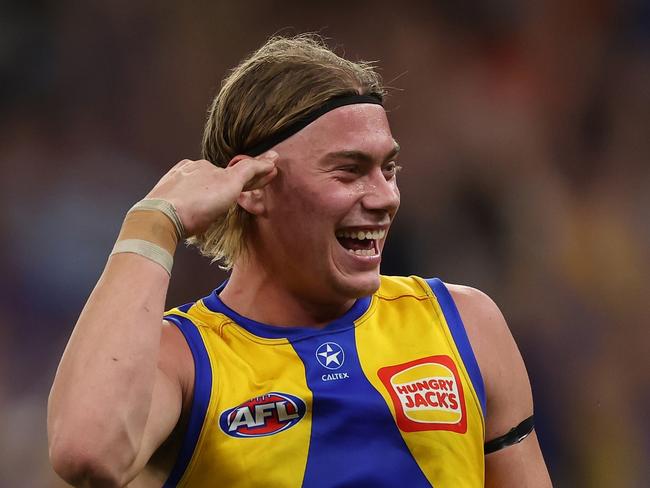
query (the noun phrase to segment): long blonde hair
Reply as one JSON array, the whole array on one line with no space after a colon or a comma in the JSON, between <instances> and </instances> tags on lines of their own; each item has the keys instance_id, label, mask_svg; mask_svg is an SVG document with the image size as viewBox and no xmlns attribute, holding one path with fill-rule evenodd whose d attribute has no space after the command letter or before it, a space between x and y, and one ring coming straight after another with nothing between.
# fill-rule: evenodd
<instances>
[{"instance_id":1,"label":"long blonde hair","mask_svg":"<svg viewBox=\"0 0 650 488\"><path fill-rule=\"evenodd\" d=\"M264 45L243 61L225 78L209 109L202 142L202 157L224 168L234 156L245 153L246 149L258 144L334 96L351 94L374 95L383 100L385 92L379 75L369 62L354 62L341 58L328 48L320 36L313 34L304 34L294 37L273 37ZM225 215L217 220L202 234L190 237L187 242L196 246L202 254L220 262L223 269L230 269L236 260L246 252L246 243L253 217L235 203Z\"/></svg>"}]
</instances>

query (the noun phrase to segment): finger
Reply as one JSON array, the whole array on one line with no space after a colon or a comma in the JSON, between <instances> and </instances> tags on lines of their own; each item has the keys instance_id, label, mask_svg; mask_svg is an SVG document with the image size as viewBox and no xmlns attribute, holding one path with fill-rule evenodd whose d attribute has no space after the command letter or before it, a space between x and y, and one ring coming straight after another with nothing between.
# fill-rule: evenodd
<instances>
[{"instance_id":1,"label":"finger","mask_svg":"<svg viewBox=\"0 0 650 488\"><path fill-rule=\"evenodd\" d=\"M170 168L169 173L171 173L177 171L182 171L186 169L186 168L194 163L194 161L189 159L183 159Z\"/></svg>"},{"instance_id":2,"label":"finger","mask_svg":"<svg viewBox=\"0 0 650 488\"><path fill-rule=\"evenodd\" d=\"M268 161L275 162L279 156L277 152L272 150L269 150L256 157L252 157L244 154L240 154L233 157L228 164L226 168L231 168L240 163L244 161L254 160L257 161Z\"/></svg>"},{"instance_id":3,"label":"finger","mask_svg":"<svg viewBox=\"0 0 650 488\"><path fill-rule=\"evenodd\" d=\"M252 190L262 188L272 181L276 177L278 173L277 167L273 167L269 173L263 174L258 175L254 177L244 186L243 191Z\"/></svg>"},{"instance_id":4,"label":"finger","mask_svg":"<svg viewBox=\"0 0 650 488\"><path fill-rule=\"evenodd\" d=\"M178 167L174 167L183 175L190 175L197 172L212 172L217 173L219 170L219 168L208 161L203 159L199 160L185 160L179 163Z\"/></svg>"},{"instance_id":5,"label":"finger","mask_svg":"<svg viewBox=\"0 0 650 488\"><path fill-rule=\"evenodd\" d=\"M255 159L242 159L235 162L235 163L228 167L228 171L235 175L239 180L243 187L249 185L253 179L269 174L275 167L275 159L277 159L277 152L276 157Z\"/></svg>"},{"instance_id":6,"label":"finger","mask_svg":"<svg viewBox=\"0 0 650 488\"><path fill-rule=\"evenodd\" d=\"M279 156L279 155L276 151L270 150L253 159L257 159L260 160L265 159L271 161L276 161Z\"/></svg>"}]
</instances>

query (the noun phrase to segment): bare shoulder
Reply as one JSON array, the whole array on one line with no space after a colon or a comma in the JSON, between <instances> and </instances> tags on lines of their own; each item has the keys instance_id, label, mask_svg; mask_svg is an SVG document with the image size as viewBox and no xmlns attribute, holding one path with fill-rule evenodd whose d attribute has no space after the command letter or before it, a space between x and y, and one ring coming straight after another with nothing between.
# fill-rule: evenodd
<instances>
[{"instance_id":1,"label":"bare shoulder","mask_svg":"<svg viewBox=\"0 0 650 488\"><path fill-rule=\"evenodd\" d=\"M533 406L531 390L527 372L521 355L504 317L499 308L491 298L480 290L466 286L448 284L448 288L453 297L462 319L482 374L486 389L487 403L486 438L489 439L500 436L532 414Z\"/></svg>"},{"instance_id":2,"label":"bare shoulder","mask_svg":"<svg viewBox=\"0 0 650 488\"><path fill-rule=\"evenodd\" d=\"M135 488L163 485L172 469L178 455L186 429L192 402L194 375L194 366L192 354L182 332L174 325L167 321L163 321L158 362L158 371L153 393L152 406L143 442L147 447L143 450L144 455L140 462L143 468L129 486Z\"/></svg>"},{"instance_id":3,"label":"bare shoulder","mask_svg":"<svg viewBox=\"0 0 650 488\"><path fill-rule=\"evenodd\" d=\"M194 373L194 363L192 354L185 338L179 328L168 321L163 320L158 368L168 377L175 380L180 384L182 393L184 407L191 402L191 398L193 393Z\"/></svg>"},{"instance_id":4,"label":"bare shoulder","mask_svg":"<svg viewBox=\"0 0 650 488\"><path fill-rule=\"evenodd\" d=\"M179 402L180 417L188 413L191 406L194 387L194 360L189 346L182 332L171 322L163 320L158 365L159 376L162 382L175 385L176 395L176 402Z\"/></svg>"},{"instance_id":5,"label":"bare shoulder","mask_svg":"<svg viewBox=\"0 0 650 488\"><path fill-rule=\"evenodd\" d=\"M533 402L530 383L524 362L515 341L499 308L489 296L474 288L458 285L447 285L457 307L476 357L485 384L487 404L485 437L488 441L504 435L533 413ZM510 446L486 456L486 473L485 486L491 488L495 487L504 488L516 487L547 488L552 486L535 431L520 443Z\"/></svg>"}]
</instances>

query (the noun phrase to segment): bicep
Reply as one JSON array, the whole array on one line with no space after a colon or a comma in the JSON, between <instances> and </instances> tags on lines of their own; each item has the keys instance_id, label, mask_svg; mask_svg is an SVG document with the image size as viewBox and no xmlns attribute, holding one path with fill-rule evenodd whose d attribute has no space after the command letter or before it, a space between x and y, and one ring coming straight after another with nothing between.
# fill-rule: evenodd
<instances>
[{"instance_id":1,"label":"bicep","mask_svg":"<svg viewBox=\"0 0 650 488\"><path fill-rule=\"evenodd\" d=\"M523 360L513 337L500 310L488 296L477 290L453 285L449 287L453 294L480 367L486 389L487 409L485 423L485 439L489 441L505 434L533 414L533 402L530 383ZM508 487L513 486L546 487L551 485L536 436L534 432L521 442L504 448L486 456L486 487Z\"/></svg>"},{"instance_id":2,"label":"bicep","mask_svg":"<svg viewBox=\"0 0 650 488\"><path fill-rule=\"evenodd\" d=\"M486 456L485 465L485 488L531 487L540 488L550 487L551 483L535 432L534 431L521 442L490 454Z\"/></svg>"},{"instance_id":3,"label":"bicep","mask_svg":"<svg viewBox=\"0 0 650 488\"><path fill-rule=\"evenodd\" d=\"M515 343L508 330L509 338L503 348L500 364L496 369L497 373L487 380L487 397L486 442L502 436L533 414L533 404L530 384L523 361ZM485 461L486 487L497 488L521 487L542 488L550 487L551 483L534 429L530 434L520 442L504 447L499 450L486 455Z\"/></svg>"}]
</instances>

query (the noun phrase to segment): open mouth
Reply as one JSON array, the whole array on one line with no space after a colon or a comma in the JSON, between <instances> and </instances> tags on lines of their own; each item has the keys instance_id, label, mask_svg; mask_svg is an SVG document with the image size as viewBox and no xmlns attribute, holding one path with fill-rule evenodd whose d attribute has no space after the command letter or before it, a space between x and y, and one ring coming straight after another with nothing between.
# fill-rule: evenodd
<instances>
[{"instance_id":1,"label":"open mouth","mask_svg":"<svg viewBox=\"0 0 650 488\"><path fill-rule=\"evenodd\" d=\"M373 256L379 254L378 241L384 238L386 230L362 230L341 230L336 232L336 237L339 243L350 253L361 256Z\"/></svg>"}]
</instances>

